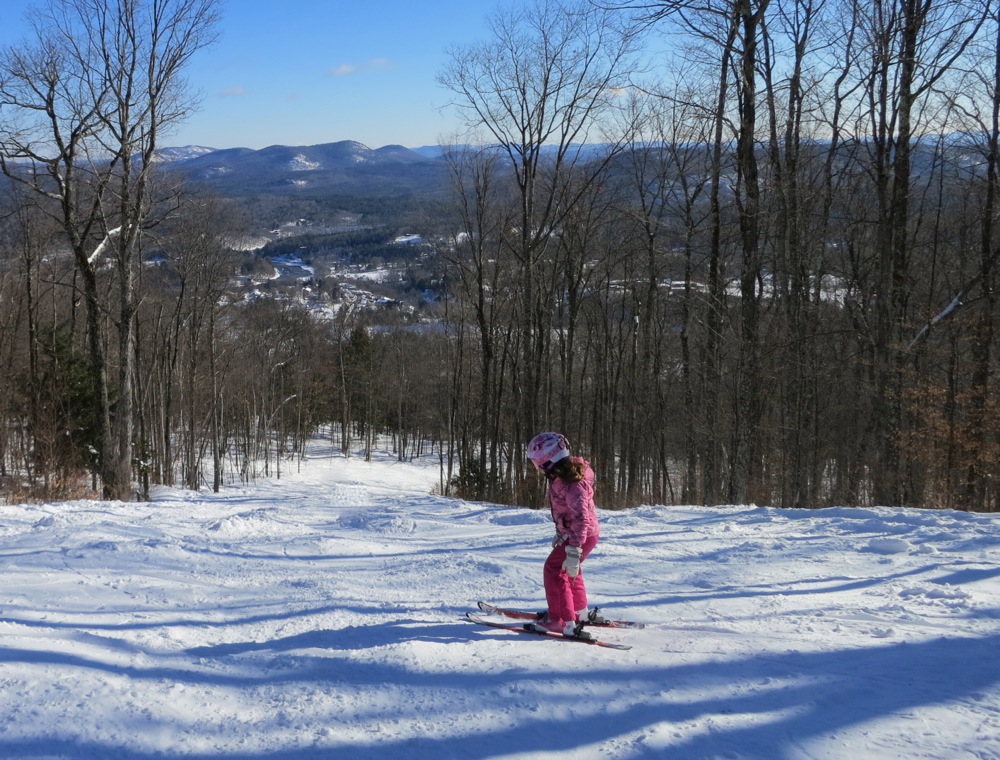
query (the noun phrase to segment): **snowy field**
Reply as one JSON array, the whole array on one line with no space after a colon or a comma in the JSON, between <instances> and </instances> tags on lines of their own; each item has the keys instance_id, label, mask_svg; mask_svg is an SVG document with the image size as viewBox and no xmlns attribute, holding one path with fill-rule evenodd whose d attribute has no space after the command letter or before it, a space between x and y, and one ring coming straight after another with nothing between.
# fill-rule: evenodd
<instances>
[{"instance_id":1,"label":"snowy field","mask_svg":"<svg viewBox=\"0 0 1000 760\"><path fill-rule=\"evenodd\" d=\"M387 456L372 464L319 451L281 479L213 494L160 489L151 504L84 502L0 507L0 759L282 758L290 760L384 758L725 758L798 759L1000 758L1000 537L996 516L919 510L650 507L602 515L604 539L585 567L593 600L610 615L646 622L645 630L602 630L601 637L634 645L626 652L488 629L462 620L479 598L534 610L543 606L540 575L551 532L546 513L435 497L436 463L399 464Z\"/></svg>"}]
</instances>

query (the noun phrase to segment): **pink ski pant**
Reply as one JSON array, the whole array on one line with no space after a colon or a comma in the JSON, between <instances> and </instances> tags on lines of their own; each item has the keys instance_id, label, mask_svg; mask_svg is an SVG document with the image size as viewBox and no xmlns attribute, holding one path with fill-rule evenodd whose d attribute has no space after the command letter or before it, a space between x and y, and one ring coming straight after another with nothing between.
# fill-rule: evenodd
<instances>
[{"instance_id":1,"label":"pink ski pant","mask_svg":"<svg viewBox=\"0 0 1000 760\"><path fill-rule=\"evenodd\" d=\"M564 622L575 621L577 611L587 609L588 603L584 579L582 562L580 572L575 578L571 578L561 569L566 557L566 544L559 544L553 548L544 564L543 571L543 578L548 610L549 620ZM582 547L582 560L586 559L598 542L599 536L595 535L586 540Z\"/></svg>"}]
</instances>

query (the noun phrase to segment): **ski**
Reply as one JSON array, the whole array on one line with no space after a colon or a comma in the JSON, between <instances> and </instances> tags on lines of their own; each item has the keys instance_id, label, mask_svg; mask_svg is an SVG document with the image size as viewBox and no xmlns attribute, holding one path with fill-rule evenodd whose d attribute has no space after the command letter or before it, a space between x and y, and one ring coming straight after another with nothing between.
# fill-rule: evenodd
<instances>
[{"instance_id":1,"label":"ski","mask_svg":"<svg viewBox=\"0 0 1000 760\"><path fill-rule=\"evenodd\" d=\"M512 632L559 639L601 647L622 650L632 649L630 645L620 644L593 638L582 638L574 636L568 636L557 632L525 628L524 624L506 623L488 620L472 612L467 612L466 616L469 621L477 624Z\"/></svg>"},{"instance_id":2,"label":"ski","mask_svg":"<svg viewBox=\"0 0 1000 760\"><path fill-rule=\"evenodd\" d=\"M487 614L494 614L517 620L537 620L540 613L499 607L488 602L480 601L477 605L481 611ZM623 628L640 629L644 628L644 624L625 620L610 620L598 615L598 608L591 610L588 620L582 621L584 626L615 628Z\"/></svg>"}]
</instances>

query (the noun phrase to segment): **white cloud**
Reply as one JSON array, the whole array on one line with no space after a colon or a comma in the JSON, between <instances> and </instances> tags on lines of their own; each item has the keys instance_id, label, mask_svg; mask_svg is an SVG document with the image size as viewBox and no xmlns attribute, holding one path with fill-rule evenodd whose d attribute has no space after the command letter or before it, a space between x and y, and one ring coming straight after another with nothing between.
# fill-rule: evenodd
<instances>
[{"instance_id":1,"label":"white cloud","mask_svg":"<svg viewBox=\"0 0 1000 760\"><path fill-rule=\"evenodd\" d=\"M362 64L342 64L333 68L328 71L328 75L332 77L337 77L348 76L359 73L374 71L384 70L390 67L391 61L387 58L379 57L370 60Z\"/></svg>"}]
</instances>

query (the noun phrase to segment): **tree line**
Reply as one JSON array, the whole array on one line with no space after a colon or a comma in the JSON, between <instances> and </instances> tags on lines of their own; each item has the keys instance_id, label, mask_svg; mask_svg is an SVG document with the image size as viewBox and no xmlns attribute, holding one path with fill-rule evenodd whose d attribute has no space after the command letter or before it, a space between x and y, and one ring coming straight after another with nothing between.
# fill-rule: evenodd
<instances>
[{"instance_id":1,"label":"tree line","mask_svg":"<svg viewBox=\"0 0 1000 760\"><path fill-rule=\"evenodd\" d=\"M160 130L185 113L182 65L213 37L217 10L212 0L54 0L36 20L37 44L8 50L0 62L0 165L11 181L6 203L0 307L1 466L5 484L42 489L86 481L112 499L142 495L155 483L218 488L226 478L279 474L317 430L325 430L345 452L389 433L401 458L431 444L441 461L441 491L501 502L537 503L541 485L524 461L523 443L541 429L561 430L595 464L602 507L650 503L755 503L801 507L864 503L996 510L995 290L997 157L1000 144L1000 16L987 0L607 0L541 0L495 13L487 40L453 48L439 78L469 130L446 141L450 199L422 221L424 238L435 241L435 270L418 276L437 296L416 318L389 317L342 302L333 318L317 319L294 298L251 298L232 286L246 210L193 193L152 162Z\"/></svg>"},{"instance_id":2,"label":"tree line","mask_svg":"<svg viewBox=\"0 0 1000 760\"><path fill-rule=\"evenodd\" d=\"M452 442L478 496L521 501L536 490L517 445L543 427L562 430L597 464L603 503L614 506L645 502L763 503L793 507L841 504L925 505L988 510L996 509L995 269L1000 23L995 5L979 0L708 0L577 4L544 1L494 19L492 40L456 49L441 79L484 149L453 151L450 164L463 219L462 234L446 252L454 271L457 352ZM639 34L667 33L663 57L649 62ZM580 147L596 141L608 146L601 156Z\"/></svg>"}]
</instances>

